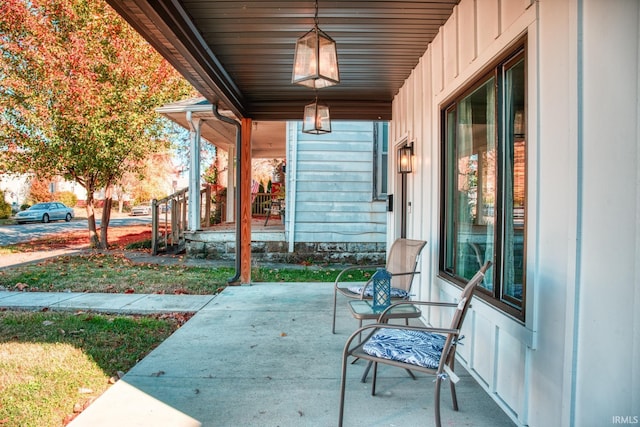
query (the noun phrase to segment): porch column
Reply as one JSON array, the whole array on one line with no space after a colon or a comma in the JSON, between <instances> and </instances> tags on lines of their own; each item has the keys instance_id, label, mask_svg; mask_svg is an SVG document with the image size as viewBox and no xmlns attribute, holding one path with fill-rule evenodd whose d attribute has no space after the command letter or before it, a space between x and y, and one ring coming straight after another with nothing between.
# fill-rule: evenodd
<instances>
[{"instance_id":1,"label":"porch column","mask_svg":"<svg viewBox=\"0 0 640 427\"><path fill-rule=\"evenodd\" d=\"M227 183L227 193L226 216L226 222L231 223L235 222L236 215L235 214L235 208L236 204L235 199L235 192L238 184L235 179L236 169L235 156L236 158L236 152L235 148L231 147L228 151Z\"/></svg>"},{"instance_id":2,"label":"porch column","mask_svg":"<svg viewBox=\"0 0 640 427\"><path fill-rule=\"evenodd\" d=\"M186 117L190 127L190 144L189 175L188 198L188 227L189 231L195 231L201 228L200 219L200 143L202 119L192 117L192 114L189 110Z\"/></svg>"},{"instance_id":3,"label":"porch column","mask_svg":"<svg viewBox=\"0 0 640 427\"><path fill-rule=\"evenodd\" d=\"M242 284L249 284L251 280L251 179L252 170L251 165L251 139L252 119L243 118L241 122L242 130L241 150L240 157L241 165L237 165L241 171L241 182L238 183L241 196L241 211L236 219L241 221L242 232L241 243L241 264L240 279Z\"/></svg>"}]
</instances>

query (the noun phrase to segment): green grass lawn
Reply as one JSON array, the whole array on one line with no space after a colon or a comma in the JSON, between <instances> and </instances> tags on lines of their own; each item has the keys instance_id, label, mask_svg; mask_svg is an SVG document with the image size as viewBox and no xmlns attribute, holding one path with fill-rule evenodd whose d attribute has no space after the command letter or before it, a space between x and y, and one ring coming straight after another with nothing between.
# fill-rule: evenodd
<instances>
[{"instance_id":1,"label":"green grass lawn","mask_svg":"<svg viewBox=\"0 0 640 427\"><path fill-rule=\"evenodd\" d=\"M227 280L233 276L234 272L232 268L212 268L139 264L132 262L123 255L92 254L84 255L62 256L38 263L0 270L0 289L13 290L62 292L143 293L156 293L215 294L221 291L227 284ZM339 268L301 267L280 269L276 268L259 267L252 269L252 282L333 282L340 270ZM368 280L373 271L369 270L356 270L347 280L358 281Z\"/></svg>"},{"instance_id":2,"label":"green grass lawn","mask_svg":"<svg viewBox=\"0 0 640 427\"><path fill-rule=\"evenodd\" d=\"M65 424L103 392L122 373L127 371L177 329L190 315L178 314L159 316L118 316L81 313L7 311L0 311L0 426L59 426Z\"/></svg>"}]
</instances>

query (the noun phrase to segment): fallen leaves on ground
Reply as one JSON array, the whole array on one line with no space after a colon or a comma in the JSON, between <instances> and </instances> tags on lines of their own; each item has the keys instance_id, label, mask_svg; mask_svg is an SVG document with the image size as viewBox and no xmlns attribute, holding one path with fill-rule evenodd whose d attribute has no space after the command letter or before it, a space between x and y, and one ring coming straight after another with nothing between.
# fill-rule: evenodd
<instances>
[{"instance_id":1,"label":"fallen leaves on ground","mask_svg":"<svg viewBox=\"0 0 640 427\"><path fill-rule=\"evenodd\" d=\"M89 245L89 234L87 229L68 232L36 239L15 245L21 252L28 252L49 251L55 249L62 249L70 247L76 247L84 245ZM109 227L108 236L109 245L111 249L123 249L129 244L151 239L151 224L144 225L135 225L119 227Z\"/></svg>"}]
</instances>

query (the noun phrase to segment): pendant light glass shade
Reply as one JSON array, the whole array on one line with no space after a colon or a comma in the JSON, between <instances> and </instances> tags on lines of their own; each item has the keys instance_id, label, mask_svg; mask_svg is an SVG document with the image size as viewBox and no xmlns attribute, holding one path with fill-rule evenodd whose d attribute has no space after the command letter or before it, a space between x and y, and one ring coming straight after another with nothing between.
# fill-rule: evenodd
<instances>
[{"instance_id":1,"label":"pendant light glass shade","mask_svg":"<svg viewBox=\"0 0 640 427\"><path fill-rule=\"evenodd\" d=\"M318 89L334 85L340 83L336 45L335 41L318 27L318 4L316 0L315 7L314 28L298 39L296 45L292 78L292 83L306 86L314 89Z\"/></svg>"},{"instance_id":2,"label":"pendant light glass shade","mask_svg":"<svg viewBox=\"0 0 640 427\"><path fill-rule=\"evenodd\" d=\"M327 105L319 104L316 97L315 102L305 106L302 132L310 134L323 134L331 132L331 123L330 119L329 108Z\"/></svg>"}]
</instances>

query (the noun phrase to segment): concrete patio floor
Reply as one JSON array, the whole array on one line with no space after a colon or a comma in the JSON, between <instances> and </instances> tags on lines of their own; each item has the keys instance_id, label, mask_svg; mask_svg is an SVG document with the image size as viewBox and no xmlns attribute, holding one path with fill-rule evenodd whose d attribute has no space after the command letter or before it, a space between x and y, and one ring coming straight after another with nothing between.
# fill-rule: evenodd
<instances>
[{"instance_id":1,"label":"concrete patio floor","mask_svg":"<svg viewBox=\"0 0 640 427\"><path fill-rule=\"evenodd\" d=\"M229 287L205 306L188 322L139 363L71 423L71 427L123 426L336 426L338 419L341 355L345 341L357 325L342 301L336 335L331 334L331 311L332 283L261 283L251 286ZM349 366L344 426L433 426L433 378L417 374L418 380L412 381L403 370L387 367L379 368L377 396L370 396L370 382L364 384L359 381L366 364L359 362ZM452 411L448 383L443 384L442 426L514 426L513 422L466 371L458 369L461 380L457 386L460 411Z\"/></svg>"}]
</instances>

